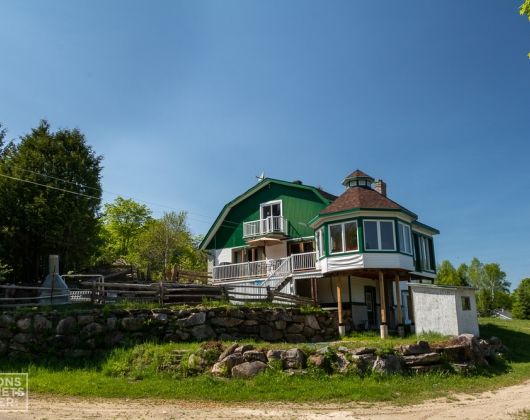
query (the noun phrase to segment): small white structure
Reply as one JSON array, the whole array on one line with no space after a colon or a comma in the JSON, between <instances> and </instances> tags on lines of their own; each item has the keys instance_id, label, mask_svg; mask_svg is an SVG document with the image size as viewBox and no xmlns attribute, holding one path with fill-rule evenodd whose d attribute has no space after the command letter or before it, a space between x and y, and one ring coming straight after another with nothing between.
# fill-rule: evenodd
<instances>
[{"instance_id":1,"label":"small white structure","mask_svg":"<svg viewBox=\"0 0 530 420\"><path fill-rule=\"evenodd\" d=\"M475 293L475 289L471 287L441 286L426 284L414 284L409 284L412 294L412 302L416 332L421 333L433 332L445 335L458 335L468 333L479 337L479 331Z\"/></svg>"}]
</instances>

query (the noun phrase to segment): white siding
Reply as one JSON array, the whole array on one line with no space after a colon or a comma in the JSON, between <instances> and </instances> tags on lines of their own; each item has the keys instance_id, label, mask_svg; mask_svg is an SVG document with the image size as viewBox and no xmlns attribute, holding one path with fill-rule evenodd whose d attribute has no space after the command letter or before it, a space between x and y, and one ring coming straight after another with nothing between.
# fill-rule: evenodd
<instances>
[{"instance_id":1,"label":"white siding","mask_svg":"<svg viewBox=\"0 0 530 420\"><path fill-rule=\"evenodd\" d=\"M401 268L407 270L414 270L413 260L412 256L405 255L398 253L364 253L364 268Z\"/></svg>"},{"instance_id":2,"label":"white siding","mask_svg":"<svg viewBox=\"0 0 530 420\"><path fill-rule=\"evenodd\" d=\"M413 286L412 290L415 326L417 333L423 333L434 332L446 335L458 335L458 322L455 305L455 294L451 289L417 288Z\"/></svg>"},{"instance_id":3,"label":"white siding","mask_svg":"<svg viewBox=\"0 0 530 420\"><path fill-rule=\"evenodd\" d=\"M479 337L479 328L478 323L476 303L475 294L474 290L466 289L460 289L456 296L456 302L457 314L459 329L459 334L468 333L473 334ZM464 311L462 307L462 297L469 297L471 309Z\"/></svg>"},{"instance_id":4,"label":"white siding","mask_svg":"<svg viewBox=\"0 0 530 420\"><path fill-rule=\"evenodd\" d=\"M407 270L412 270L414 269L412 256L405 255L398 253L360 253L358 254L336 255L325 258L320 261L319 266L323 273L347 270L354 268L399 268Z\"/></svg>"},{"instance_id":5,"label":"white siding","mask_svg":"<svg viewBox=\"0 0 530 420\"><path fill-rule=\"evenodd\" d=\"M411 285L416 329L416 333L429 332L435 332L446 335L456 335L467 333L479 336L478 322L474 290L467 288L426 286L418 285ZM471 310L465 311L462 310L462 296L466 296L470 298L471 304Z\"/></svg>"},{"instance_id":6,"label":"white siding","mask_svg":"<svg viewBox=\"0 0 530 420\"><path fill-rule=\"evenodd\" d=\"M322 260L320 266L323 273L328 272L334 271L347 270L353 268L363 268L363 254L350 254L348 255L334 256Z\"/></svg>"}]
</instances>

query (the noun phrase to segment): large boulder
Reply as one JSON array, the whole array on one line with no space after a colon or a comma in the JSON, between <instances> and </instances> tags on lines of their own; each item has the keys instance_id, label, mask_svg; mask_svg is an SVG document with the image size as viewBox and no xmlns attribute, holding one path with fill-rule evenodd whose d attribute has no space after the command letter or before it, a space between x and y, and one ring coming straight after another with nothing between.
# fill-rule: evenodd
<instances>
[{"instance_id":1,"label":"large boulder","mask_svg":"<svg viewBox=\"0 0 530 420\"><path fill-rule=\"evenodd\" d=\"M424 341L419 341L415 344L403 345L396 349L402 356L418 355L432 352L428 342Z\"/></svg>"},{"instance_id":2,"label":"large boulder","mask_svg":"<svg viewBox=\"0 0 530 420\"><path fill-rule=\"evenodd\" d=\"M351 355L357 356L369 354L375 354L376 350L376 348L368 347L363 347L359 348L353 349L349 351Z\"/></svg>"},{"instance_id":3,"label":"large boulder","mask_svg":"<svg viewBox=\"0 0 530 420\"><path fill-rule=\"evenodd\" d=\"M2 314L1 316L0 314L0 328L11 328L15 326L15 322L14 318L10 315L6 314Z\"/></svg>"},{"instance_id":4,"label":"large boulder","mask_svg":"<svg viewBox=\"0 0 530 420\"><path fill-rule=\"evenodd\" d=\"M80 333L81 337L85 338L92 337L93 337L102 333L104 329L102 325L94 322L83 327Z\"/></svg>"},{"instance_id":5,"label":"large boulder","mask_svg":"<svg viewBox=\"0 0 530 420\"><path fill-rule=\"evenodd\" d=\"M268 360L266 355L264 352L257 350L250 350L243 353L243 357L246 362L259 361L264 362L262 363L267 363Z\"/></svg>"},{"instance_id":6,"label":"large boulder","mask_svg":"<svg viewBox=\"0 0 530 420\"><path fill-rule=\"evenodd\" d=\"M237 365L233 367L231 373L234 378L241 378L246 379L255 376L266 369L268 365L260 361L254 361L252 362L246 362Z\"/></svg>"},{"instance_id":7,"label":"large boulder","mask_svg":"<svg viewBox=\"0 0 530 420\"><path fill-rule=\"evenodd\" d=\"M282 358L285 369L303 369L306 365L306 356L300 349L296 348L292 348L283 353Z\"/></svg>"},{"instance_id":8,"label":"large boulder","mask_svg":"<svg viewBox=\"0 0 530 420\"><path fill-rule=\"evenodd\" d=\"M245 321L244 320L236 318L219 317L217 318L212 318L210 321L211 324L217 326L228 328L231 328L239 325L243 323Z\"/></svg>"},{"instance_id":9,"label":"large boulder","mask_svg":"<svg viewBox=\"0 0 530 420\"><path fill-rule=\"evenodd\" d=\"M239 353L232 353L221 360L214 364L211 370L211 373L216 376L230 376L233 367L244 362L243 356Z\"/></svg>"},{"instance_id":10,"label":"large boulder","mask_svg":"<svg viewBox=\"0 0 530 420\"><path fill-rule=\"evenodd\" d=\"M208 325L202 324L204 325L198 325L192 328L191 333L192 335L195 339L200 341L208 339L215 338L216 335L212 328Z\"/></svg>"},{"instance_id":11,"label":"large boulder","mask_svg":"<svg viewBox=\"0 0 530 420\"><path fill-rule=\"evenodd\" d=\"M272 342L280 340L283 336L283 332L279 330L274 329L271 327L267 325L260 325L260 330L259 334L262 339L266 341Z\"/></svg>"},{"instance_id":12,"label":"large boulder","mask_svg":"<svg viewBox=\"0 0 530 420\"><path fill-rule=\"evenodd\" d=\"M144 319L140 317L126 317L121 320L121 323L124 330L132 332L139 331L143 329L144 325Z\"/></svg>"},{"instance_id":13,"label":"large boulder","mask_svg":"<svg viewBox=\"0 0 530 420\"><path fill-rule=\"evenodd\" d=\"M390 355L378 356L373 364L372 371L384 375L402 373L404 369L404 361L400 356L394 355L388 354Z\"/></svg>"},{"instance_id":14,"label":"large boulder","mask_svg":"<svg viewBox=\"0 0 530 420\"><path fill-rule=\"evenodd\" d=\"M24 317L17 320L17 327L22 331L29 331L31 328L32 321L30 317Z\"/></svg>"},{"instance_id":15,"label":"large boulder","mask_svg":"<svg viewBox=\"0 0 530 420\"><path fill-rule=\"evenodd\" d=\"M285 353L285 350L271 349L272 350L268 350L266 355L269 362L273 361L282 360Z\"/></svg>"},{"instance_id":16,"label":"large boulder","mask_svg":"<svg viewBox=\"0 0 530 420\"><path fill-rule=\"evenodd\" d=\"M234 353L238 346L238 344L237 343L233 343L224 350L221 354L218 359L219 362L223 360L225 358L233 353Z\"/></svg>"},{"instance_id":17,"label":"large boulder","mask_svg":"<svg viewBox=\"0 0 530 420\"><path fill-rule=\"evenodd\" d=\"M47 332L51 330L52 328L52 322L45 317L39 314L37 314L34 318L33 325L34 331L39 333L43 332Z\"/></svg>"},{"instance_id":18,"label":"large boulder","mask_svg":"<svg viewBox=\"0 0 530 420\"><path fill-rule=\"evenodd\" d=\"M312 329L317 331L321 329L316 317L313 315L307 315L305 319L305 324Z\"/></svg>"},{"instance_id":19,"label":"large boulder","mask_svg":"<svg viewBox=\"0 0 530 420\"><path fill-rule=\"evenodd\" d=\"M205 323L206 319L206 312L195 312L197 313L193 313L187 317L177 320L177 324L181 327L190 327L200 325Z\"/></svg>"},{"instance_id":20,"label":"large boulder","mask_svg":"<svg viewBox=\"0 0 530 420\"><path fill-rule=\"evenodd\" d=\"M429 353L405 356L403 357L406 365L410 367L414 366L427 365L435 364L440 362L441 357L440 353L433 352Z\"/></svg>"},{"instance_id":21,"label":"large boulder","mask_svg":"<svg viewBox=\"0 0 530 420\"><path fill-rule=\"evenodd\" d=\"M78 328L77 321L74 317L70 316L67 317L62 319L58 322L56 329L56 333L59 335L67 335L72 334L76 332Z\"/></svg>"},{"instance_id":22,"label":"large boulder","mask_svg":"<svg viewBox=\"0 0 530 420\"><path fill-rule=\"evenodd\" d=\"M465 361L471 361L476 363L480 365L487 365L488 363L479 342L478 338L471 334L462 334L450 340L452 345L459 345L464 347L465 351Z\"/></svg>"}]
</instances>

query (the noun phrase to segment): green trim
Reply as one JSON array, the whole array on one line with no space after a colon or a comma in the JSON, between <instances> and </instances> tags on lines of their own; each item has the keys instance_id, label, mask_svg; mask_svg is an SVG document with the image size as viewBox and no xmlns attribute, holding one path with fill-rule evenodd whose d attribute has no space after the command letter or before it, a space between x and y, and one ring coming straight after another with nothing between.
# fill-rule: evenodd
<instances>
[{"instance_id":1,"label":"green trim","mask_svg":"<svg viewBox=\"0 0 530 420\"><path fill-rule=\"evenodd\" d=\"M307 190L313 192L325 205L329 205L332 201L327 199L320 193L316 187L270 178L265 178L265 179L252 187L223 206L221 211L199 245L199 248L204 250L210 243L213 235L217 232L225 217L229 210L234 206L261 189L270 184L275 184Z\"/></svg>"},{"instance_id":2,"label":"green trim","mask_svg":"<svg viewBox=\"0 0 530 420\"><path fill-rule=\"evenodd\" d=\"M321 220L324 224L328 218L343 215L354 214L358 212L364 211L368 211L395 212L401 212L410 216L417 219L417 215L405 209L399 209L377 208L354 208L352 209L344 210L331 213L319 214L309 221L309 225L312 225ZM372 217L377 217L376 215Z\"/></svg>"},{"instance_id":3,"label":"green trim","mask_svg":"<svg viewBox=\"0 0 530 420\"><path fill-rule=\"evenodd\" d=\"M432 234L440 234L440 232L439 230L428 225L422 223L416 220L412 222L413 227L415 225L419 227L423 228L432 232Z\"/></svg>"}]
</instances>

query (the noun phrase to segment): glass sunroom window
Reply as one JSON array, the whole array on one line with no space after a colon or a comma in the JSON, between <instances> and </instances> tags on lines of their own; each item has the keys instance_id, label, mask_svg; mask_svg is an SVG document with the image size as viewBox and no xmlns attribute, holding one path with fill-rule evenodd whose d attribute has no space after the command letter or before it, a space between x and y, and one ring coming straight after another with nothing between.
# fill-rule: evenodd
<instances>
[{"instance_id":1,"label":"glass sunroom window","mask_svg":"<svg viewBox=\"0 0 530 420\"><path fill-rule=\"evenodd\" d=\"M341 225L331 225L329 229L330 235L330 251L331 253L342 252L342 232Z\"/></svg>"},{"instance_id":2,"label":"glass sunroom window","mask_svg":"<svg viewBox=\"0 0 530 420\"><path fill-rule=\"evenodd\" d=\"M357 226L357 222L350 222L344 224L345 249L345 251L354 251L358 250Z\"/></svg>"},{"instance_id":3,"label":"glass sunroom window","mask_svg":"<svg viewBox=\"0 0 530 420\"><path fill-rule=\"evenodd\" d=\"M405 253L412 254L411 231L410 226L409 226L400 222L398 223L399 241L399 247L400 251Z\"/></svg>"},{"instance_id":4,"label":"glass sunroom window","mask_svg":"<svg viewBox=\"0 0 530 420\"><path fill-rule=\"evenodd\" d=\"M339 253L353 251L358 251L357 222L353 221L352 222L348 222L331 225L329 226L330 248L330 253Z\"/></svg>"},{"instance_id":5,"label":"glass sunroom window","mask_svg":"<svg viewBox=\"0 0 530 420\"><path fill-rule=\"evenodd\" d=\"M364 221L364 228L365 248L368 250L379 250L378 225L376 221Z\"/></svg>"},{"instance_id":6,"label":"glass sunroom window","mask_svg":"<svg viewBox=\"0 0 530 420\"><path fill-rule=\"evenodd\" d=\"M394 251L396 248L395 244L394 223L393 221L381 220L367 220L363 222L364 228L365 248L366 250L385 251Z\"/></svg>"}]
</instances>

